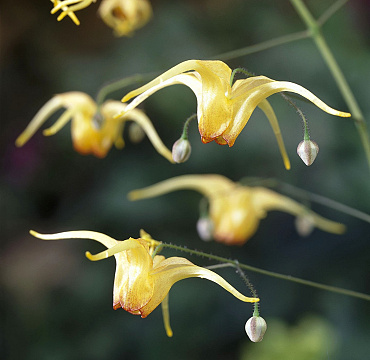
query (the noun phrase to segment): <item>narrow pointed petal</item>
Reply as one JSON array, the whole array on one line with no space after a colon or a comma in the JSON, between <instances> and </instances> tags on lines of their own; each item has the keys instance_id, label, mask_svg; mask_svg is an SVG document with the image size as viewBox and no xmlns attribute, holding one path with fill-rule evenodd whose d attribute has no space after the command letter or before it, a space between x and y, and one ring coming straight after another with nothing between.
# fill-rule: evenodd
<instances>
[{"instance_id":1,"label":"narrow pointed petal","mask_svg":"<svg viewBox=\"0 0 370 360\"><path fill-rule=\"evenodd\" d=\"M146 91L155 86L159 85L165 81L175 76L188 71L195 70L198 66L198 60L188 60L177 65L168 70L150 82L143 86L137 89L130 92L123 97L121 101L126 102L132 98Z\"/></svg>"},{"instance_id":2,"label":"narrow pointed petal","mask_svg":"<svg viewBox=\"0 0 370 360\"><path fill-rule=\"evenodd\" d=\"M99 242L108 248L115 246L118 242L118 241L104 234L97 232L80 230L82 231L70 231L51 234L41 234L33 230L30 230L30 234L34 236L43 240L49 240L72 239L87 239L94 240Z\"/></svg>"},{"instance_id":3,"label":"narrow pointed petal","mask_svg":"<svg viewBox=\"0 0 370 360\"><path fill-rule=\"evenodd\" d=\"M172 85L181 84L188 86L194 93L197 97L199 105L201 102L201 93L202 95L201 81L192 73L185 74L180 74L172 77L168 79L150 87L146 90L139 93L137 97L126 106L125 112L128 112L136 107L146 99L153 94L159 90ZM127 98L129 94L123 98L122 102L127 99L128 100L136 95L134 95ZM199 112L198 117L199 119Z\"/></svg>"},{"instance_id":4,"label":"narrow pointed petal","mask_svg":"<svg viewBox=\"0 0 370 360\"><path fill-rule=\"evenodd\" d=\"M43 135L46 136L50 136L55 134L61 130L70 120L76 111L76 109L70 108L72 109L67 109L52 126L44 130L43 131Z\"/></svg>"},{"instance_id":5,"label":"narrow pointed petal","mask_svg":"<svg viewBox=\"0 0 370 360\"><path fill-rule=\"evenodd\" d=\"M109 120L106 121L124 121L129 120L133 121L141 127L144 131L148 137L152 144L159 154L166 158L166 159L172 163L174 163L172 157L172 153L163 143L149 118L145 114L142 110L134 109L127 111L128 105L117 101L106 101L102 106L101 110L103 115ZM122 118L116 118L115 115L119 113L123 113Z\"/></svg>"},{"instance_id":6,"label":"narrow pointed petal","mask_svg":"<svg viewBox=\"0 0 370 360\"><path fill-rule=\"evenodd\" d=\"M291 168L290 162L284 143L280 129L278 121L276 117L275 113L270 104L267 100L264 100L259 103L258 107L263 111L268 119L273 130L278 143L279 148L281 155L282 156L285 168L288 170Z\"/></svg>"},{"instance_id":7,"label":"narrow pointed petal","mask_svg":"<svg viewBox=\"0 0 370 360\"><path fill-rule=\"evenodd\" d=\"M173 336L173 332L170 325L170 321L169 306L168 304L169 300L169 296L167 293L167 295L164 299L161 304L162 310L163 320L166 333L168 337L172 337Z\"/></svg>"},{"instance_id":8,"label":"narrow pointed petal","mask_svg":"<svg viewBox=\"0 0 370 360\"><path fill-rule=\"evenodd\" d=\"M196 266L186 259L177 257L171 257L160 262L157 266L153 268L152 276L154 279L154 289L153 296L149 303L140 310L142 317L146 317L148 315L164 300L173 284L186 278L197 277L209 280L216 283L229 292L241 301L254 303L260 300L257 298L246 297L238 291L219 275L208 269Z\"/></svg>"},{"instance_id":9,"label":"narrow pointed petal","mask_svg":"<svg viewBox=\"0 0 370 360\"><path fill-rule=\"evenodd\" d=\"M132 191L128 194L128 198L133 201L162 195L173 191L185 189L190 189L198 191L207 196L214 194L221 193L229 191L236 186L232 181L220 175L185 175L176 177L166 180L145 188Z\"/></svg>"},{"instance_id":10,"label":"narrow pointed petal","mask_svg":"<svg viewBox=\"0 0 370 360\"><path fill-rule=\"evenodd\" d=\"M278 210L286 212L296 216L307 214L309 214L315 226L321 230L336 234L340 234L344 233L346 229L344 225L327 219L309 210L304 206L294 200L265 188L259 187L252 188L253 194L253 202L255 207L260 214L261 219L267 211L274 210Z\"/></svg>"},{"instance_id":11,"label":"narrow pointed petal","mask_svg":"<svg viewBox=\"0 0 370 360\"><path fill-rule=\"evenodd\" d=\"M222 135L229 145L229 147L233 145L237 137L245 126L254 110L259 104L263 100L276 93L286 91L296 93L304 97L313 103L322 110L332 115L343 117L350 117L351 113L342 112L331 108L318 98L312 93L301 86L290 82L276 81L267 78L266 83L251 89L249 94L247 93L241 94L236 98L232 97L236 105L233 122Z\"/></svg>"},{"instance_id":12,"label":"narrow pointed petal","mask_svg":"<svg viewBox=\"0 0 370 360\"><path fill-rule=\"evenodd\" d=\"M60 108L63 106L62 102L60 97L56 96L51 99L39 110L26 128L22 133L16 140L16 146L19 147L23 146L34 134L49 117Z\"/></svg>"},{"instance_id":13,"label":"narrow pointed petal","mask_svg":"<svg viewBox=\"0 0 370 360\"><path fill-rule=\"evenodd\" d=\"M93 256L90 252L86 252L86 256L89 260L94 261L96 261L104 259L117 254L124 251L133 249L141 246L139 242L136 240L131 238L126 240L117 242L117 244L111 247L107 250L101 252Z\"/></svg>"}]
</instances>

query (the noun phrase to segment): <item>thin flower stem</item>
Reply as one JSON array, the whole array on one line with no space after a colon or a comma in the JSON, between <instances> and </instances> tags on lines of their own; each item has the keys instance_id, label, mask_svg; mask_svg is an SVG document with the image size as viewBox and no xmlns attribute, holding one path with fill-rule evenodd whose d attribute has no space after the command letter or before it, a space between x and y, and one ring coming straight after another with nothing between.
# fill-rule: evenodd
<instances>
[{"instance_id":1,"label":"thin flower stem","mask_svg":"<svg viewBox=\"0 0 370 360\"><path fill-rule=\"evenodd\" d=\"M339 10L349 1L347 0L339 0L333 4L321 15L317 21L320 26L322 26Z\"/></svg>"},{"instance_id":2,"label":"thin flower stem","mask_svg":"<svg viewBox=\"0 0 370 360\"><path fill-rule=\"evenodd\" d=\"M302 0L290 0L299 15L305 23L308 28L310 34L323 58L332 74L337 85L351 113L360 136L368 162L369 167L370 169L370 141L366 124L364 117L345 77L327 44L320 30L320 25L319 21L316 21ZM342 0L339 0L338 3L342 3Z\"/></svg>"},{"instance_id":3,"label":"thin flower stem","mask_svg":"<svg viewBox=\"0 0 370 360\"><path fill-rule=\"evenodd\" d=\"M183 130L181 138L184 140L188 140L188 131L189 125L191 121L197 118L197 114L193 114L188 118L187 119L184 124Z\"/></svg>"},{"instance_id":4,"label":"thin flower stem","mask_svg":"<svg viewBox=\"0 0 370 360\"><path fill-rule=\"evenodd\" d=\"M276 278L293 282L299 283L299 284L317 288L331 292L337 293L348 296L358 298L365 300L370 301L370 295L350 290L340 288L319 283L295 277L289 275L285 275L262 269L248 265L240 263L237 261L214 255L206 253L196 250L189 249L184 247L166 243L162 243L164 247L186 252L194 255L204 257L222 263L228 264L232 264L232 266L251 271Z\"/></svg>"},{"instance_id":5,"label":"thin flower stem","mask_svg":"<svg viewBox=\"0 0 370 360\"><path fill-rule=\"evenodd\" d=\"M141 74L138 74L128 77L114 81L103 86L99 91L96 97L96 101L99 107L103 102L104 102L107 96L111 93L121 89L132 84L133 84L145 81L148 79L152 78L153 76L157 75L157 72L153 73Z\"/></svg>"},{"instance_id":6,"label":"thin flower stem","mask_svg":"<svg viewBox=\"0 0 370 360\"><path fill-rule=\"evenodd\" d=\"M230 84L231 88L233 86L234 78L237 73L242 73L248 77L255 76L254 74L243 68L237 68L233 70L230 79Z\"/></svg>"},{"instance_id":7,"label":"thin flower stem","mask_svg":"<svg viewBox=\"0 0 370 360\"><path fill-rule=\"evenodd\" d=\"M302 111L289 97L282 92L282 93L279 94L293 107L294 107L297 112L301 118L303 123L304 133L304 140L308 141L309 140L310 140L308 124L307 120Z\"/></svg>"},{"instance_id":8,"label":"thin flower stem","mask_svg":"<svg viewBox=\"0 0 370 360\"><path fill-rule=\"evenodd\" d=\"M218 55L210 59L220 60L224 61L244 56L259 52L265 50L278 46L292 42L308 38L310 35L308 31L302 31L293 33L262 42L261 43L249 46L239 49L224 53Z\"/></svg>"}]
</instances>

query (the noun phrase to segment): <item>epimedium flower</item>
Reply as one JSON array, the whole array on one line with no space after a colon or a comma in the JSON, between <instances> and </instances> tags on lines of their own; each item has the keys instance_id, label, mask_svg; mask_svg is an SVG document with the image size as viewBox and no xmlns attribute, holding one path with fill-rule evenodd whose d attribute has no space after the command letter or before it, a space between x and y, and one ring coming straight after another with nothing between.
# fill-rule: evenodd
<instances>
[{"instance_id":1,"label":"epimedium flower","mask_svg":"<svg viewBox=\"0 0 370 360\"><path fill-rule=\"evenodd\" d=\"M149 21L152 16L152 8L150 2L147 0L102 0L98 12L103 21L114 30L114 34L118 36L130 36L136 30L144 26Z\"/></svg>"},{"instance_id":2,"label":"epimedium flower","mask_svg":"<svg viewBox=\"0 0 370 360\"><path fill-rule=\"evenodd\" d=\"M171 162L173 162L171 151L164 145L155 130L150 120L143 111L136 109L124 113L124 115L118 118L114 116L120 112L125 111L127 105L119 101L108 100L102 104L99 108L93 99L87 94L80 92L69 92L56 95L45 104L37 113L23 132L16 140L16 144L19 148L24 145L50 116L61 108L66 108L65 112L60 116L53 126L43 131L43 134L47 136L53 135L71 120L71 132L73 144L76 151L82 154L92 154L100 158L104 158L114 143L117 148L123 148L124 144L122 135L126 121L133 121L139 125L145 132L155 148L159 153Z\"/></svg>"},{"instance_id":3,"label":"epimedium flower","mask_svg":"<svg viewBox=\"0 0 370 360\"><path fill-rule=\"evenodd\" d=\"M166 258L160 255L156 255L157 249L162 243L151 238L149 234L142 230L138 239L130 238L126 240L119 241L101 233L90 231L71 231L53 234L41 234L31 230L30 232L33 236L45 240L74 239L78 238L96 240L108 249L98 254L94 255L86 251L86 257L93 261L101 260L114 255L116 262L116 268L113 293L113 306L115 310L121 307L128 312L145 318L160 304L162 304L164 323L167 335L171 338L172 332L169 321L168 294L172 286L177 282L186 278L197 277L206 279L216 283L229 292L241 301L254 303L259 301L259 299L244 296L227 282L219 275L208 269L195 265L185 258L175 257Z\"/></svg>"},{"instance_id":4,"label":"epimedium flower","mask_svg":"<svg viewBox=\"0 0 370 360\"><path fill-rule=\"evenodd\" d=\"M265 113L274 131L286 168L290 169L290 163L285 148L276 116L271 106L266 99L270 95L280 92L290 92L298 94L307 99L324 111L330 114L343 117L350 117L349 113L339 111L330 107L305 88L295 83L284 81L276 81L264 76L254 76L233 82L234 75L229 67L220 61L187 60L175 66L145 85L128 93L121 101L126 102L135 97L125 110L132 110L148 97L157 91L168 86L179 84L187 85L194 93L197 99L197 110L198 126L202 142L207 143L215 140L218 144L233 146L238 136L247 123L254 110L257 106Z\"/></svg>"},{"instance_id":5,"label":"epimedium flower","mask_svg":"<svg viewBox=\"0 0 370 360\"><path fill-rule=\"evenodd\" d=\"M253 187L243 186L230 180L224 176L211 174L209 175L187 175L171 178L143 189L135 190L128 194L129 200L136 200L153 197L174 191L184 189L190 189L198 191L208 199L209 203L209 217L213 224L213 237L216 241L224 243L228 245L241 245L254 235L258 228L260 221L266 217L268 211L275 210L283 211L296 216L309 216L312 225L320 229L331 233L340 234L345 231L345 226L339 223L324 218L310 210L301 204L288 197L282 195L264 187Z\"/></svg>"},{"instance_id":6,"label":"epimedium flower","mask_svg":"<svg viewBox=\"0 0 370 360\"><path fill-rule=\"evenodd\" d=\"M76 25L80 25L80 22L74 12L83 9L87 7L92 3L96 3L96 0L50 0L54 5L53 9L51 10L51 14L54 14L60 10L62 10L57 19L59 21L61 21L64 17L68 15Z\"/></svg>"}]
</instances>

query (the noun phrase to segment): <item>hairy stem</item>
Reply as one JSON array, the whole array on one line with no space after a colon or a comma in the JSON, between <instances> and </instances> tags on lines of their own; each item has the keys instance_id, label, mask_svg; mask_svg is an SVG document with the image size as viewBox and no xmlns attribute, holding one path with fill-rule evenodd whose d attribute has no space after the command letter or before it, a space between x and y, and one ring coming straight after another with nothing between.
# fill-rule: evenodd
<instances>
[{"instance_id":1,"label":"hairy stem","mask_svg":"<svg viewBox=\"0 0 370 360\"><path fill-rule=\"evenodd\" d=\"M285 275L255 267L245 264L240 263L236 260L232 260L222 257L206 253L196 250L189 249L184 247L166 243L162 243L163 247L169 248L182 251L198 256L204 257L222 263L231 264L235 267L251 271L265 275L284 280L295 282L304 285L317 288L331 292L337 293L348 296L358 298L365 300L370 301L370 295L354 291L336 287L323 284L295 277L289 275Z\"/></svg>"}]
</instances>

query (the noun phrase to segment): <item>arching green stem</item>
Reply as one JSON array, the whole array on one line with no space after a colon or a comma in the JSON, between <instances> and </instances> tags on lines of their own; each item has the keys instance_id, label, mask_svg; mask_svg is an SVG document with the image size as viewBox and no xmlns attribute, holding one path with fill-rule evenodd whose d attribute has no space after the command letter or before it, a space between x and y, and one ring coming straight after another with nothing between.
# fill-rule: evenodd
<instances>
[{"instance_id":1,"label":"arching green stem","mask_svg":"<svg viewBox=\"0 0 370 360\"><path fill-rule=\"evenodd\" d=\"M221 263L230 264L236 268L239 266L240 268L276 278L293 282L312 287L321 289L327 291L336 293L348 296L362 299L370 302L370 295L354 291L336 287L315 282L295 277L289 275L285 275L255 267L222 257L206 253L196 250L189 249L184 247L166 243L162 243L164 248L165 247L189 253L198 256L204 257Z\"/></svg>"}]
</instances>

